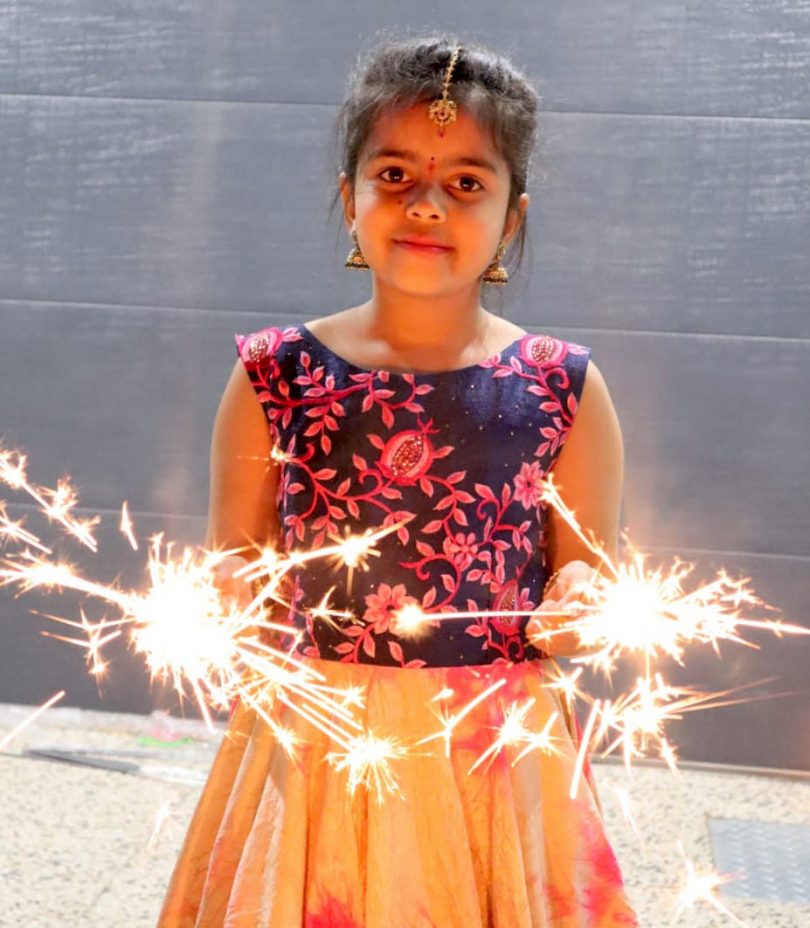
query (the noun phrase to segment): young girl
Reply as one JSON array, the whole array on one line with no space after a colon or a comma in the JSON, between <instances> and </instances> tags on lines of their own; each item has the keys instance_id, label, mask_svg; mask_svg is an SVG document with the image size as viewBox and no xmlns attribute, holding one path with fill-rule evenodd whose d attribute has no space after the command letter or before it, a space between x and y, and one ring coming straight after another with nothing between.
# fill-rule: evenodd
<instances>
[{"instance_id":1,"label":"young girl","mask_svg":"<svg viewBox=\"0 0 810 928\"><path fill-rule=\"evenodd\" d=\"M524 242L528 164L535 136L537 94L507 60L480 46L413 38L381 44L360 69L339 115L343 154L338 189L354 246L345 264L370 274L369 301L320 319L236 336L238 358L217 414L212 447L212 486L207 548L273 545L283 551L311 551L362 531L401 523L351 575L327 556L296 565L286 592L290 611L272 613L301 634L279 643L321 674L323 684L363 694L356 715L373 735L417 747L389 763L398 791L380 803L367 785L349 789L349 771L326 756L340 748L325 733L279 702L277 720L300 738L292 758L253 709L237 704L193 818L166 895L159 926L254 928L607 928L638 925L604 829L593 777L587 764L574 798L569 797L581 732L555 682L556 656L577 654L576 636L536 637L576 609L578 582L590 578L599 562L539 497L541 480L549 472L578 519L616 555L622 472L622 438L607 388L586 346L523 330L481 307L481 285L506 283L505 251ZM475 613L431 621L418 637L397 632L396 612L411 603L425 613ZM494 745L506 720L517 716L525 730L550 740ZM246 559L231 558L222 586L245 605L252 595L233 573ZM313 613L325 599L346 618L327 621ZM497 682L501 686L469 708L475 697Z\"/></svg>"}]
</instances>

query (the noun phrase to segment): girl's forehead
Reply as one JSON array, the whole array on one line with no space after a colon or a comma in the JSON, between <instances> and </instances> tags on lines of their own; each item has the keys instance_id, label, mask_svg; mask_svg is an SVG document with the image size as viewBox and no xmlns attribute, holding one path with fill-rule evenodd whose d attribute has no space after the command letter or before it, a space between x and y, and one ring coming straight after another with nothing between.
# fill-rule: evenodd
<instances>
[{"instance_id":1,"label":"girl's forehead","mask_svg":"<svg viewBox=\"0 0 810 928\"><path fill-rule=\"evenodd\" d=\"M363 147L363 160L379 157L381 152L398 151L408 151L421 155L428 162L432 156L438 161L455 157L476 156L494 163L500 168L505 166L489 135L472 115L459 106L456 120L445 127L444 135L440 137L438 124L429 118L427 104L421 103L413 106L382 114L375 123Z\"/></svg>"}]
</instances>

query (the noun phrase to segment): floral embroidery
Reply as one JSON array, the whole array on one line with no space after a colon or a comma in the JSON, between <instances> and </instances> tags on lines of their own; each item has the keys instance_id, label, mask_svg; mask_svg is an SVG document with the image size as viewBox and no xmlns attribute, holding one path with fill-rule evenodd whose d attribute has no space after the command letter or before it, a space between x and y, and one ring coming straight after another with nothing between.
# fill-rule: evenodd
<instances>
[{"instance_id":1,"label":"floral embroidery","mask_svg":"<svg viewBox=\"0 0 810 928\"><path fill-rule=\"evenodd\" d=\"M296 597L286 621L303 636L295 650L307 655L342 661L382 663L406 668L508 662L545 656L525 638L528 617L508 614L537 609L545 580L545 504L540 503L541 481L554 465L576 414L591 349L545 335L524 335L499 355L470 368L436 374L409 374L356 368L307 336L306 326L296 325L236 336L237 350L266 415L280 465L277 499L284 550L314 550L352 533L397 526L378 542L364 569L355 569L351 587L328 558L310 560L294 569ZM418 638L395 634L395 612L410 603L426 613L485 612L482 616L431 620ZM328 606L348 616L325 623L306 612L334 587Z\"/></svg>"},{"instance_id":2,"label":"floral embroidery","mask_svg":"<svg viewBox=\"0 0 810 928\"><path fill-rule=\"evenodd\" d=\"M521 502L525 509L534 508L539 504L542 487L542 482L544 475L537 460L522 464L520 473L514 477L515 493L515 498Z\"/></svg>"}]
</instances>

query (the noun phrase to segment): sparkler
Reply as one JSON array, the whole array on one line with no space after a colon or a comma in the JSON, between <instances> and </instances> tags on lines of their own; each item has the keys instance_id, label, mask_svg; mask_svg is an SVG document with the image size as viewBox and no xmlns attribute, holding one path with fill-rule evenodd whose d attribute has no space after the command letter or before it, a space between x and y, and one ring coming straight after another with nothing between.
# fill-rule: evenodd
<instances>
[{"instance_id":1,"label":"sparkler","mask_svg":"<svg viewBox=\"0 0 810 928\"><path fill-rule=\"evenodd\" d=\"M714 894L714 889L733 880L734 875L719 875L714 871L698 874L692 861L686 858L683 849L682 843L678 841L678 849L684 858L684 862L687 872L687 884L680 893L669 924L673 925L684 911L693 907L696 902L703 901L711 905L720 912L728 917L736 924L744 927L745 923L740 920L726 907L720 902Z\"/></svg>"},{"instance_id":2,"label":"sparkler","mask_svg":"<svg viewBox=\"0 0 810 928\"><path fill-rule=\"evenodd\" d=\"M83 633L83 638L49 635L87 650L89 671L101 679L106 668L100 656L102 646L127 631L134 650L145 657L152 678L170 679L182 701L188 687L210 728L210 709L224 709L236 698L263 718L284 751L294 760L299 738L274 717L274 707L288 707L329 737L339 749L326 756L336 769L348 771L347 787L352 794L360 784L382 797L401 795L389 764L406 757L417 747L441 738L448 757L451 737L461 721L481 702L494 697L506 680L491 684L452 715L443 710L437 717L442 727L412 744L366 732L351 708L364 705L360 688L331 688L312 665L293 656L300 632L286 652L263 641L262 630L291 634L290 625L270 622L262 612L268 598L290 609L278 590L285 573L310 558L333 557L337 568L362 569L377 540L405 523L342 538L329 536L333 544L310 551L290 551L284 557L269 547L233 575L262 580L262 588L245 609L223 602L212 576L218 564L233 552L201 552L187 547L179 558L161 555L162 533L152 537L148 565L150 584L145 593L120 589L80 577L69 564L50 561L51 549L19 522L10 521L0 501L0 538L27 546L20 557L2 562L0 585L16 584L24 591L39 587L75 590L117 607L120 616L95 622L50 617ZM564 621L531 636L538 647L574 630L583 650L570 660L610 675L619 657L641 653L646 671L631 691L612 700L594 700L582 733L571 788L573 798L589 752L616 732L602 756L622 748L627 769L654 744L672 771L676 773L675 751L663 735L663 723L706 704L715 696L668 685L652 665L663 654L682 665L685 647L709 642L715 650L721 639L756 648L738 633L740 628L755 628L781 635L810 634L809 629L777 621L743 618L739 611L744 605L772 609L745 587L749 578L734 580L723 570L710 582L685 593L681 584L694 567L677 560L669 572L647 570L638 551L627 563L614 564L595 537L585 535L548 475L540 499L557 510L601 565L587 584L576 586L574 606L556 611L500 611L505 616L563 617ZM54 490L32 484L26 475L26 456L0 448L0 481L31 496L50 520L60 523L73 538L97 552L91 529L100 519L78 520L70 514L78 499L65 477ZM552 713L541 731L532 732L524 725L533 701L503 706L503 722L492 742L469 768L470 773L505 749L514 748L513 766L533 750L556 751L549 733L558 713ZM390 628L403 638L423 636L439 622L487 615L483 612L423 613L411 603L392 617ZM542 685L559 690L570 718L576 697L590 701L577 684L582 667L567 675L559 671ZM313 620L333 623L353 617L328 609L328 593L310 612ZM119 527L135 551L139 546L124 502ZM681 908L708 897L693 891ZM44 711L61 693L37 710Z\"/></svg>"}]
</instances>

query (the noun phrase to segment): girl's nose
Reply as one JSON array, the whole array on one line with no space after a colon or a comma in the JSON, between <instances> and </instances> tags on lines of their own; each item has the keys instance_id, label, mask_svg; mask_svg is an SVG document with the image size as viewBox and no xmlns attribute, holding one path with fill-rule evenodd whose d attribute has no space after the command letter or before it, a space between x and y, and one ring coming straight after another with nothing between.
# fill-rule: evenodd
<instances>
[{"instance_id":1,"label":"girl's nose","mask_svg":"<svg viewBox=\"0 0 810 928\"><path fill-rule=\"evenodd\" d=\"M446 211L441 200L441 192L427 184L414 186L406 211L408 216L417 219L444 219Z\"/></svg>"}]
</instances>

